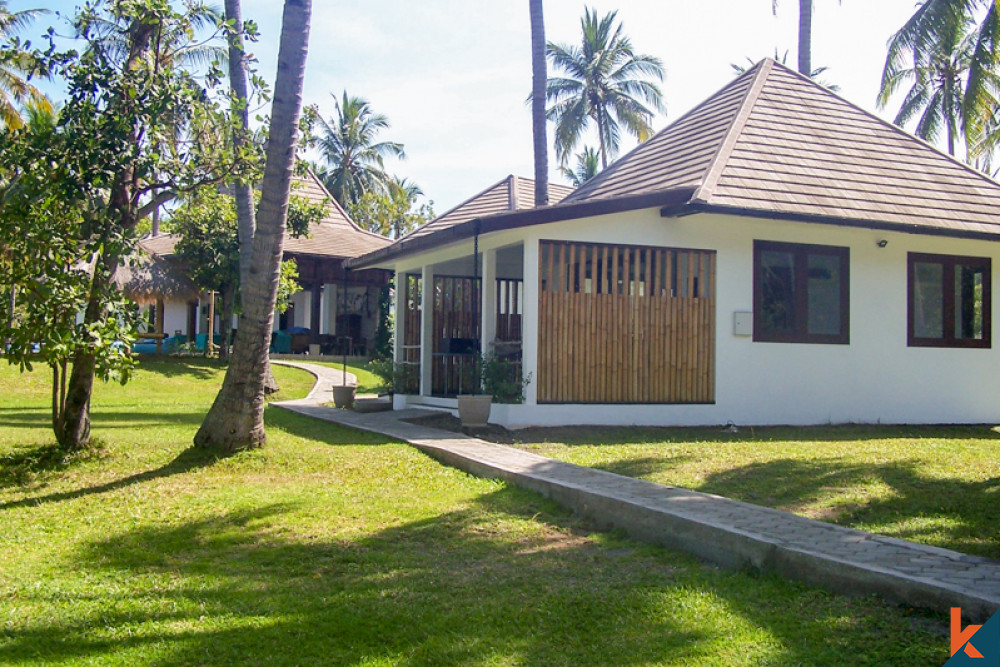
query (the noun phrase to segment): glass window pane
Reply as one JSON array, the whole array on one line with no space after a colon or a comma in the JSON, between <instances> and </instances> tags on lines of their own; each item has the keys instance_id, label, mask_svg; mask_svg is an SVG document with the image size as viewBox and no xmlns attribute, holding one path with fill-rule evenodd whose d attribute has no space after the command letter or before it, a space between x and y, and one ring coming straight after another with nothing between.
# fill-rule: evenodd
<instances>
[{"instance_id":1,"label":"glass window pane","mask_svg":"<svg viewBox=\"0 0 1000 667\"><path fill-rule=\"evenodd\" d=\"M759 325L762 330L771 332L794 333L796 316L795 311L794 256L791 252L773 251L762 251L760 261L762 300Z\"/></svg>"},{"instance_id":2,"label":"glass window pane","mask_svg":"<svg viewBox=\"0 0 1000 667\"><path fill-rule=\"evenodd\" d=\"M808 281L807 290L808 304L807 333L818 335L837 335L841 333L841 281L840 260L839 256L811 254L807 258Z\"/></svg>"},{"instance_id":3,"label":"glass window pane","mask_svg":"<svg viewBox=\"0 0 1000 667\"><path fill-rule=\"evenodd\" d=\"M938 263L922 262L914 262L913 307L913 328L914 336L918 338L943 338L944 334L943 317L943 265Z\"/></svg>"},{"instance_id":4,"label":"glass window pane","mask_svg":"<svg viewBox=\"0 0 1000 667\"><path fill-rule=\"evenodd\" d=\"M983 297L984 269L980 267L975 267L955 265L955 338L960 339L968 339L981 340L983 336Z\"/></svg>"}]
</instances>

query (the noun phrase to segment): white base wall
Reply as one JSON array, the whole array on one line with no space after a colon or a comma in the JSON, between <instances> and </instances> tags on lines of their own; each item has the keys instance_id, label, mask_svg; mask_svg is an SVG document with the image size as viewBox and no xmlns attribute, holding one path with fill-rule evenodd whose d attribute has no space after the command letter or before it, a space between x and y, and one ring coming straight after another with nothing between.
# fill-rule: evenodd
<instances>
[{"instance_id":1,"label":"white base wall","mask_svg":"<svg viewBox=\"0 0 1000 667\"><path fill-rule=\"evenodd\" d=\"M481 237L480 248L513 243L535 244L539 240L564 240L716 250L717 254L716 371L716 403L708 405L534 405L532 390L525 405L495 405L492 421L509 427L576 424L669 425L880 423L1000 423L1000 303L1000 243L880 231L837 226L703 214L680 218L662 218L657 208L519 229ZM733 313L753 311L753 241L761 240L849 247L850 251L850 345L826 345L754 342L750 336L734 334ZM992 258L993 347L987 350L907 347L907 255L908 251ZM525 324L525 371L537 379L537 370L526 363L536 357L528 348L538 343L527 335L535 329ZM407 271L421 261L421 256L405 257ZM447 259L448 248L433 252L432 261ZM453 254L468 252L465 247L455 247Z\"/></svg>"}]
</instances>

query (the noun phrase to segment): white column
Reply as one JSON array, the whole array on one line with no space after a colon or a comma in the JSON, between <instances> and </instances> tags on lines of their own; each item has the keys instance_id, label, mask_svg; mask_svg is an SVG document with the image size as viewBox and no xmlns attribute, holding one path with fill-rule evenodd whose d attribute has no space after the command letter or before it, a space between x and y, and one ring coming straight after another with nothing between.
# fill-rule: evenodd
<instances>
[{"instance_id":1,"label":"white column","mask_svg":"<svg viewBox=\"0 0 1000 667\"><path fill-rule=\"evenodd\" d=\"M394 336L393 337L393 359L395 363L400 363L404 361L403 348L406 323L406 298L407 278L406 274L397 272L395 279L395 283L393 305L394 312L393 325Z\"/></svg>"},{"instance_id":2,"label":"white column","mask_svg":"<svg viewBox=\"0 0 1000 667\"><path fill-rule=\"evenodd\" d=\"M524 255L523 278L522 343L522 371L525 377L532 378L525 390L525 405L537 405L538 359L538 331L539 273L539 244L537 239L526 239L523 248Z\"/></svg>"},{"instance_id":3,"label":"white column","mask_svg":"<svg viewBox=\"0 0 1000 667\"><path fill-rule=\"evenodd\" d=\"M433 324L434 298L434 273L432 264L422 267L421 294L421 311L422 315L421 328L420 371L420 393L424 396L430 396L432 391L432 360L434 328Z\"/></svg>"},{"instance_id":4,"label":"white column","mask_svg":"<svg viewBox=\"0 0 1000 667\"><path fill-rule=\"evenodd\" d=\"M330 296L333 286L328 284L324 284L321 299L319 330L320 335L325 335L330 333L329 321L330 319Z\"/></svg>"},{"instance_id":5,"label":"white column","mask_svg":"<svg viewBox=\"0 0 1000 667\"><path fill-rule=\"evenodd\" d=\"M493 352L491 345L496 336L496 284L497 262L497 249L482 252L481 288L480 292L481 298L481 338L482 352L489 355Z\"/></svg>"}]
</instances>

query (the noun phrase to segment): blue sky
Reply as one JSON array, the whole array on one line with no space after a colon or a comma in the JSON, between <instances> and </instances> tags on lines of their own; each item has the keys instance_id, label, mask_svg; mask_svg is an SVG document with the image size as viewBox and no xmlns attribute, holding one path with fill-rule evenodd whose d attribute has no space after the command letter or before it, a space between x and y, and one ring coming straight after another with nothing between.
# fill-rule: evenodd
<instances>
[{"instance_id":1,"label":"blue sky","mask_svg":"<svg viewBox=\"0 0 1000 667\"><path fill-rule=\"evenodd\" d=\"M439 214L509 174L533 175L530 107L524 103L531 86L528 0L315 0L304 101L318 104L325 117L333 113L331 94L349 93L367 98L378 112L387 114L393 126L383 137L404 143L408 159L390 164L390 170L419 183ZM663 87L668 113L655 119L654 128L662 128L729 81L733 75L730 65L789 51L788 61L794 68L798 2L781 0L777 17L771 15L771 0L620 0L616 2L597 0L587 3L602 14L615 9L637 51L661 58L667 75ZM916 0L815 0L813 66L829 66L825 79L840 86L840 95L861 106L891 119L894 110L877 111L874 104L888 38L912 14ZM278 0L243 0L244 17L257 20L263 38L254 48L263 75L273 81L282 3ZM546 38L561 43L577 42L584 3L577 0L545 0ZM68 14L78 2L59 0L11 0L10 8L44 7ZM40 19L39 27L58 21L54 15ZM559 182L553 153L551 179Z\"/></svg>"}]
</instances>

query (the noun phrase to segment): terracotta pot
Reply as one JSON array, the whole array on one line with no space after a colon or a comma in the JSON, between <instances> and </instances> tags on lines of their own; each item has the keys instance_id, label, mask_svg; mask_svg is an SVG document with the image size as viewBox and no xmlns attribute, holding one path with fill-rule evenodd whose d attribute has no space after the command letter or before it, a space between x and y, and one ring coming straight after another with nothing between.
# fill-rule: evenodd
<instances>
[{"instance_id":1,"label":"terracotta pot","mask_svg":"<svg viewBox=\"0 0 1000 667\"><path fill-rule=\"evenodd\" d=\"M343 408L350 409L353 407L355 398L356 387L352 386L335 386L333 389L333 395L335 406L338 408Z\"/></svg>"},{"instance_id":2,"label":"terracotta pot","mask_svg":"<svg viewBox=\"0 0 1000 667\"><path fill-rule=\"evenodd\" d=\"M488 423L490 415L492 402L492 396L488 394L482 394L480 395L462 395L458 396L458 403L459 415L463 426L472 427L485 427Z\"/></svg>"}]
</instances>

